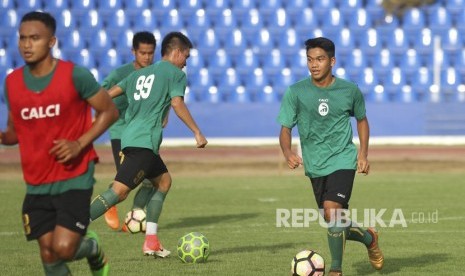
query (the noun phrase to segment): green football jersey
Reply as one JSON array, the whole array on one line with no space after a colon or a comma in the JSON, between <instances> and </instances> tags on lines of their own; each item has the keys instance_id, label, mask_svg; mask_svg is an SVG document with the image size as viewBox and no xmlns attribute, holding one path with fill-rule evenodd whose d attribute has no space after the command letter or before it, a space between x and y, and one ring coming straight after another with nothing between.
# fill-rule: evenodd
<instances>
[{"instance_id":1,"label":"green football jersey","mask_svg":"<svg viewBox=\"0 0 465 276\"><path fill-rule=\"evenodd\" d=\"M124 118L125 118L125 114L128 104L128 102L124 94L113 98L113 100L119 112L119 117L117 121L113 123L109 130L111 140L112 139L121 139L121 135L126 125ZM110 73L102 82L102 86L108 90L125 78L130 74L136 70L132 61L129 63L125 64L120 67L113 70Z\"/></svg>"},{"instance_id":2,"label":"green football jersey","mask_svg":"<svg viewBox=\"0 0 465 276\"><path fill-rule=\"evenodd\" d=\"M159 61L159 62L133 72L133 73L118 84L122 89L126 95L128 102L128 107L125 115L126 127L123 132L121 137L122 149L129 147L138 147L151 149L157 155L162 141L162 135L163 129L162 124L164 118L168 113L172 98L177 96L184 97L187 82L185 73L180 69L167 61Z\"/></svg>"},{"instance_id":3,"label":"green football jersey","mask_svg":"<svg viewBox=\"0 0 465 276\"><path fill-rule=\"evenodd\" d=\"M366 117L365 103L362 93L355 84L339 78L335 79L334 83L324 89L313 85L310 76L290 86L284 94L278 118L278 122L284 127L291 128L297 125L306 175L313 178L328 175L337 170L344 169L356 169L357 150L352 140L353 134L350 117L355 117L358 121Z\"/></svg>"}]
</instances>

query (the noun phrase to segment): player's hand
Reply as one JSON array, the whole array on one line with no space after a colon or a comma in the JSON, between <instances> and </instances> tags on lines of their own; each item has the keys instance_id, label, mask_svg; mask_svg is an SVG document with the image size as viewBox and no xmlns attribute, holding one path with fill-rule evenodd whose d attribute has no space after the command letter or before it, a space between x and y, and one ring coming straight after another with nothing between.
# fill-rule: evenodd
<instances>
[{"instance_id":1,"label":"player's hand","mask_svg":"<svg viewBox=\"0 0 465 276\"><path fill-rule=\"evenodd\" d=\"M55 155L55 159L60 163L66 163L78 156L82 149L82 148L80 144L77 140L73 141L68 140L64 139L59 139L61 140L54 140L54 145L49 152L49 154Z\"/></svg>"},{"instance_id":2,"label":"player's hand","mask_svg":"<svg viewBox=\"0 0 465 276\"><path fill-rule=\"evenodd\" d=\"M296 154L292 152L286 156L286 158L288 166L290 169L294 169L298 168L301 164L303 164L302 158Z\"/></svg>"},{"instance_id":3,"label":"player's hand","mask_svg":"<svg viewBox=\"0 0 465 276\"><path fill-rule=\"evenodd\" d=\"M197 144L197 148L205 148L205 147L208 143L208 142L205 137L202 133L199 133L195 135L195 137Z\"/></svg>"},{"instance_id":4,"label":"player's hand","mask_svg":"<svg viewBox=\"0 0 465 276\"><path fill-rule=\"evenodd\" d=\"M358 173L362 173L366 175L370 174L369 173L370 166L368 161L367 158L360 158L359 156L357 163L357 171Z\"/></svg>"}]
</instances>

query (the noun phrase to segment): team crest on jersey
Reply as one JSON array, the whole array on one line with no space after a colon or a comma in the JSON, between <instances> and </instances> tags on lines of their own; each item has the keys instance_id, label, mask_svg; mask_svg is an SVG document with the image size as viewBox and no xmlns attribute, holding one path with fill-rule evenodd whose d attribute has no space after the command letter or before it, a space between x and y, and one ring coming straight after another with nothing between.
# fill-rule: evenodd
<instances>
[{"instance_id":1,"label":"team crest on jersey","mask_svg":"<svg viewBox=\"0 0 465 276\"><path fill-rule=\"evenodd\" d=\"M321 116L325 116L327 115L329 111L329 107L327 103L323 102L319 104L318 111Z\"/></svg>"}]
</instances>

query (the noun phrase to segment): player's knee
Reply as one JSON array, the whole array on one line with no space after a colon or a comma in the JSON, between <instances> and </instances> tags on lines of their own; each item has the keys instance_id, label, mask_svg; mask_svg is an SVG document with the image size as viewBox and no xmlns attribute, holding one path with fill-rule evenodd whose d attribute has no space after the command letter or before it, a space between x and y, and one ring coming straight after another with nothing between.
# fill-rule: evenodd
<instances>
[{"instance_id":1,"label":"player's knee","mask_svg":"<svg viewBox=\"0 0 465 276\"><path fill-rule=\"evenodd\" d=\"M118 197L118 198L120 202L124 200L128 197L130 190L127 186L123 184L118 182L114 182L111 188Z\"/></svg>"},{"instance_id":2,"label":"player's knee","mask_svg":"<svg viewBox=\"0 0 465 276\"><path fill-rule=\"evenodd\" d=\"M74 257L76 249L74 245L70 243L66 242L61 242L54 245L54 251L56 255L58 258L59 259L67 261L71 261Z\"/></svg>"},{"instance_id":3,"label":"player's knee","mask_svg":"<svg viewBox=\"0 0 465 276\"><path fill-rule=\"evenodd\" d=\"M167 176L162 178L158 186L158 190L164 193L167 193L171 187L172 181L172 180L169 174L167 174Z\"/></svg>"},{"instance_id":4,"label":"player's knee","mask_svg":"<svg viewBox=\"0 0 465 276\"><path fill-rule=\"evenodd\" d=\"M50 247L41 247L40 249L40 253L42 261L46 263L50 263L55 262L57 258L52 248Z\"/></svg>"}]
</instances>

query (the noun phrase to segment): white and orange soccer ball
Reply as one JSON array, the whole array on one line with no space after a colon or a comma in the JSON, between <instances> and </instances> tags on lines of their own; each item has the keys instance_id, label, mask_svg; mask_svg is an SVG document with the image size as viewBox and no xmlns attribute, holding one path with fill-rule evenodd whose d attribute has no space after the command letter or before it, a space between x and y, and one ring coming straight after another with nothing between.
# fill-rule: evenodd
<instances>
[{"instance_id":1,"label":"white and orange soccer ball","mask_svg":"<svg viewBox=\"0 0 465 276\"><path fill-rule=\"evenodd\" d=\"M146 231L146 214L144 210L142 209L134 209L130 211L129 211L126 216L124 222L125 225L128 232L135 234L135 233L144 232Z\"/></svg>"},{"instance_id":2,"label":"white and orange soccer ball","mask_svg":"<svg viewBox=\"0 0 465 276\"><path fill-rule=\"evenodd\" d=\"M312 250L303 250L295 255L291 263L291 274L294 276L323 276L325 273L325 263L323 257L316 252Z\"/></svg>"}]
</instances>

